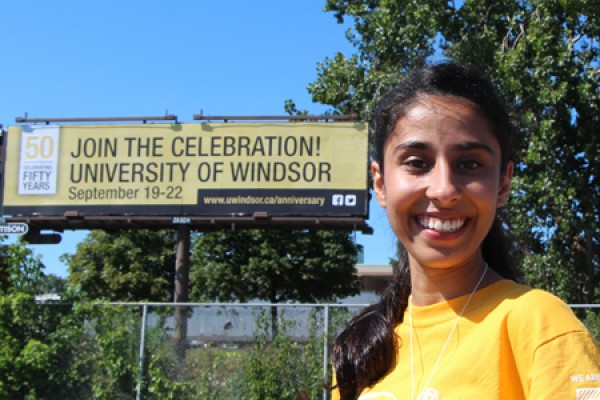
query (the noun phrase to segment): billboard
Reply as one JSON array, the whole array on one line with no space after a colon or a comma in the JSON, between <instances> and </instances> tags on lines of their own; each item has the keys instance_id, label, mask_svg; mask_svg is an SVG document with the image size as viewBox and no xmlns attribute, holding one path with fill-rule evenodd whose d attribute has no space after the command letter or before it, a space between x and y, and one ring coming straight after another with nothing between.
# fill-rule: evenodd
<instances>
[{"instance_id":1,"label":"billboard","mask_svg":"<svg viewBox=\"0 0 600 400\"><path fill-rule=\"evenodd\" d=\"M84 216L239 216L261 214L272 216L351 217L368 217L368 148L367 129L364 123L337 123L255 123L185 124L55 125L10 126L5 138L3 202L4 213L13 216L63 216L66 212Z\"/></svg>"}]
</instances>

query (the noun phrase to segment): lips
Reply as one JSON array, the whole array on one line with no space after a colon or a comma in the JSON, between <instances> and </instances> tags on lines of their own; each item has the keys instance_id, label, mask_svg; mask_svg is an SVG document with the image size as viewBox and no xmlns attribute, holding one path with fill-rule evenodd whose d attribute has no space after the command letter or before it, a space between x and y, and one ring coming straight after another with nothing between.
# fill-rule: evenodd
<instances>
[{"instance_id":1,"label":"lips","mask_svg":"<svg viewBox=\"0 0 600 400\"><path fill-rule=\"evenodd\" d=\"M428 216L419 216L417 219L419 224L424 228L432 230L443 233L449 233L459 231L464 225L467 219L463 218L442 219Z\"/></svg>"}]
</instances>

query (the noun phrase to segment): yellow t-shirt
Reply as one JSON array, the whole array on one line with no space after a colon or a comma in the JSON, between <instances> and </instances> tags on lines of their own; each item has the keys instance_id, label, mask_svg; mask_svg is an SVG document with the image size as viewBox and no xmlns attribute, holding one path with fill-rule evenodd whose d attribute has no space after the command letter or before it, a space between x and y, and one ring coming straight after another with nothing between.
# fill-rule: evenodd
<instances>
[{"instance_id":1,"label":"yellow t-shirt","mask_svg":"<svg viewBox=\"0 0 600 400\"><path fill-rule=\"evenodd\" d=\"M415 399L426 400L516 399L563 400L600 399L600 348L583 325L564 302L547 292L503 280L476 292L454 332L431 378L428 378L469 295L425 307L413 307L413 362L411 362L408 315L395 331L399 335L397 364L382 380L361 394L359 400L412 400L411 367L414 375ZM429 379L428 389L419 397L426 383ZM334 390L334 400L340 395Z\"/></svg>"}]
</instances>

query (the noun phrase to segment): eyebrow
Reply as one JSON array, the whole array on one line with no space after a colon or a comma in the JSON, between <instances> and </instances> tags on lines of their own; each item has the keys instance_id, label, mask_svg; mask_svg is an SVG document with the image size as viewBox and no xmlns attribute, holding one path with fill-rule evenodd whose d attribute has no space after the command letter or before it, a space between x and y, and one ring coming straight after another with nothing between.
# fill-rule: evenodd
<instances>
[{"instance_id":1,"label":"eyebrow","mask_svg":"<svg viewBox=\"0 0 600 400\"><path fill-rule=\"evenodd\" d=\"M429 149L433 146L425 142L415 141L409 141L401 143L394 147L393 152L393 153L397 153L397 152L410 149L417 150L424 150Z\"/></svg>"},{"instance_id":2,"label":"eyebrow","mask_svg":"<svg viewBox=\"0 0 600 400\"><path fill-rule=\"evenodd\" d=\"M472 141L468 141L470 142L463 142L459 143L455 146L454 147L460 150L483 150L492 155L494 155L495 154L492 148L484 143Z\"/></svg>"},{"instance_id":3,"label":"eyebrow","mask_svg":"<svg viewBox=\"0 0 600 400\"><path fill-rule=\"evenodd\" d=\"M467 141L463 142L459 142L452 147L458 150L463 151L472 150L482 150L492 155L496 154L491 147L483 143L475 141ZM433 146L427 142L415 141L409 141L398 144L394 149L393 152L396 153L399 151L410 149L415 150L427 150L432 148Z\"/></svg>"}]
</instances>

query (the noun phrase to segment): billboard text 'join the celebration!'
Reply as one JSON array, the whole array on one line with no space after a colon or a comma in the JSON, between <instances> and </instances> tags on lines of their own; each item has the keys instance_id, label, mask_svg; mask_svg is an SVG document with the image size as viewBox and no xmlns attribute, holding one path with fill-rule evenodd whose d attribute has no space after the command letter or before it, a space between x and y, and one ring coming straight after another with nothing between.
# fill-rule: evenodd
<instances>
[{"instance_id":1,"label":"billboard text 'join the celebration!'","mask_svg":"<svg viewBox=\"0 0 600 400\"><path fill-rule=\"evenodd\" d=\"M3 200L4 213L16 216L52 216L74 211L83 216L103 215L134 216L172 215L201 216L253 215L258 212L274 216L345 216L366 217L368 212L368 147L366 125L359 123L225 123L221 124L38 125L10 127L4 141L5 149Z\"/></svg>"}]
</instances>

